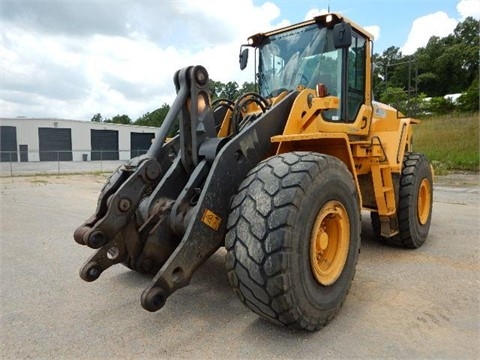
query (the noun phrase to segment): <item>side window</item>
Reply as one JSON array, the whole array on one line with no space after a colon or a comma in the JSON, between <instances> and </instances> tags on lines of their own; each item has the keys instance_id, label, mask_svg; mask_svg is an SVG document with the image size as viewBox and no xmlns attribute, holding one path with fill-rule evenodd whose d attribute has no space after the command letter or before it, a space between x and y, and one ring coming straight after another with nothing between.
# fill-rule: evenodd
<instances>
[{"instance_id":1,"label":"side window","mask_svg":"<svg viewBox=\"0 0 480 360\"><path fill-rule=\"evenodd\" d=\"M365 62L366 42L364 38L357 34L353 33L352 36L352 44L349 50L348 57L348 82L347 97L348 101L347 110L347 121L354 121L361 106L364 102L365 84Z\"/></svg>"}]
</instances>

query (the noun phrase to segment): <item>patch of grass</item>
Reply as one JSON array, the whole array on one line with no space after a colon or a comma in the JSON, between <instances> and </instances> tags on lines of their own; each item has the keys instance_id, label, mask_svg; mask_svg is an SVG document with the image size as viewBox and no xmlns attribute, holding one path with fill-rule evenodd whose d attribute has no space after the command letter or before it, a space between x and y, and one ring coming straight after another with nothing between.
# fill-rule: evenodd
<instances>
[{"instance_id":1,"label":"patch of grass","mask_svg":"<svg viewBox=\"0 0 480 360\"><path fill-rule=\"evenodd\" d=\"M47 184L48 182L48 181L44 179L39 179L35 178L28 181L31 183L36 184Z\"/></svg>"},{"instance_id":2,"label":"patch of grass","mask_svg":"<svg viewBox=\"0 0 480 360\"><path fill-rule=\"evenodd\" d=\"M111 172L99 171L92 171L94 172L90 172L89 174L95 176L103 176L111 174Z\"/></svg>"},{"instance_id":3,"label":"patch of grass","mask_svg":"<svg viewBox=\"0 0 480 360\"><path fill-rule=\"evenodd\" d=\"M471 115L450 115L426 118L422 120L422 124L414 126L413 144L414 150L426 154L434 167L435 171L438 175L444 174L451 170L472 171L477 172L480 170L479 117L479 113Z\"/></svg>"},{"instance_id":4,"label":"patch of grass","mask_svg":"<svg viewBox=\"0 0 480 360\"><path fill-rule=\"evenodd\" d=\"M100 177L107 177L113 172L109 171L87 171L85 172L61 172L43 173L23 174L5 175L0 176L0 178L9 178L13 177L30 178L35 178L38 176L49 178L54 178L59 179L62 177L68 177L74 175L90 175ZM35 180L31 180L31 182L36 182ZM37 181L41 182L42 180Z\"/></svg>"}]
</instances>

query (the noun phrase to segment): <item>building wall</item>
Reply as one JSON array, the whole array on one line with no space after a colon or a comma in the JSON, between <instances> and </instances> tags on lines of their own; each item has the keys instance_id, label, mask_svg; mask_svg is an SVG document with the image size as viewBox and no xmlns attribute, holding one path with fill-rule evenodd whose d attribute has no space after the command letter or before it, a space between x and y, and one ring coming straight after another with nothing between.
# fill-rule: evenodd
<instances>
[{"instance_id":1,"label":"building wall","mask_svg":"<svg viewBox=\"0 0 480 360\"><path fill-rule=\"evenodd\" d=\"M141 126L104 123L98 123L89 121L85 121L58 119L9 118L0 118L0 126L12 126L16 127L17 147L21 145L28 145L29 157L29 161L39 161L39 133L38 129L41 127L52 128L71 128L73 161L83 161L85 153L90 161L91 144L91 129L104 130L114 130L118 131L119 160L130 160L130 140L132 132L139 133L156 133L157 128Z\"/></svg>"}]
</instances>

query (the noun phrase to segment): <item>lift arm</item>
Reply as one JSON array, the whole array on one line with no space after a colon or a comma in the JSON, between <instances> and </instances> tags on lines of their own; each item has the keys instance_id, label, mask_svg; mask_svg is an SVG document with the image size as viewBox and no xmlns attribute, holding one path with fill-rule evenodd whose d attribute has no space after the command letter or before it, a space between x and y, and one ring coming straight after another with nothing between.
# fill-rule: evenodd
<instances>
[{"instance_id":1,"label":"lift arm","mask_svg":"<svg viewBox=\"0 0 480 360\"><path fill-rule=\"evenodd\" d=\"M175 291L187 285L196 269L223 244L230 207L230 200L250 169L271 154L271 137L282 133L296 94L292 92L233 137L217 138L215 134L215 124L208 93L208 73L202 66L183 68L176 72L174 79L177 96L164 122L147 154L129 161L112 175L100 193L96 213L75 231L74 237L77 242L99 250L84 264L79 274L85 281L94 281L110 266L122 262L134 270L156 274L153 281L144 291L141 297L142 306L148 311L156 311L164 305L167 298ZM180 135L171 141L165 142L170 129L176 119L180 122Z\"/></svg>"}]
</instances>

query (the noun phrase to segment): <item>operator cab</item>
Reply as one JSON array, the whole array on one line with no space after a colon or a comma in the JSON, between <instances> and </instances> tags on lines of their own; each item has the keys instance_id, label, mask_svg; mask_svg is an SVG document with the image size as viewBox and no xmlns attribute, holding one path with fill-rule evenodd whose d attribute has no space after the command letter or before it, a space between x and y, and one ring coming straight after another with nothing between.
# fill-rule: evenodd
<instances>
[{"instance_id":1,"label":"operator cab","mask_svg":"<svg viewBox=\"0 0 480 360\"><path fill-rule=\"evenodd\" d=\"M371 37L368 33L359 31L338 14L327 14L299 24L266 33L257 34L249 38L249 45L242 45L240 56L241 70L246 67L248 56L248 51L245 46L254 47L258 55L258 67L256 75L260 94L265 97L275 97L284 91L295 91L307 88L314 89L321 85L324 90L322 94L340 98L340 105L338 109L333 109L322 112L322 116L325 121L351 123L355 121L361 106L370 100L370 82L367 78L367 48Z\"/></svg>"}]
</instances>

